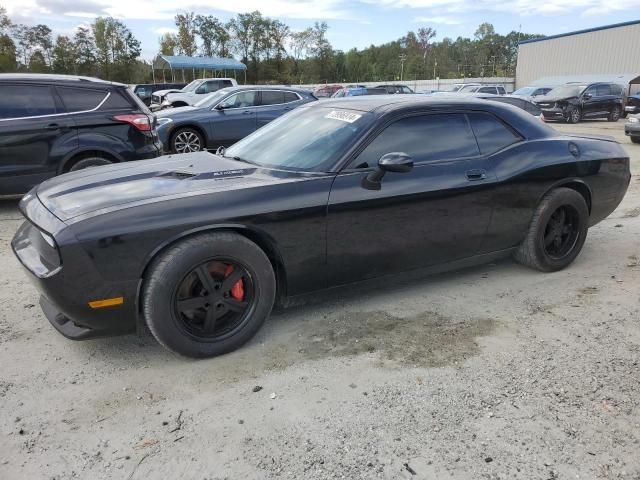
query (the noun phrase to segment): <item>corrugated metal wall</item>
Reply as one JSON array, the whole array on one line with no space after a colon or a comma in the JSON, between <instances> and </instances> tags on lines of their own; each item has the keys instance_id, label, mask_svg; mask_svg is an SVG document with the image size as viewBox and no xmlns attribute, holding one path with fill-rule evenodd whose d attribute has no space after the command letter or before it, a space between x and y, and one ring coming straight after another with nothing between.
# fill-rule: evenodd
<instances>
[{"instance_id":1,"label":"corrugated metal wall","mask_svg":"<svg viewBox=\"0 0 640 480\"><path fill-rule=\"evenodd\" d=\"M558 75L638 73L640 76L640 24L634 24L578 34L541 41L522 44L519 47L516 75L516 87L520 88L541 77Z\"/></svg>"}]
</instances>

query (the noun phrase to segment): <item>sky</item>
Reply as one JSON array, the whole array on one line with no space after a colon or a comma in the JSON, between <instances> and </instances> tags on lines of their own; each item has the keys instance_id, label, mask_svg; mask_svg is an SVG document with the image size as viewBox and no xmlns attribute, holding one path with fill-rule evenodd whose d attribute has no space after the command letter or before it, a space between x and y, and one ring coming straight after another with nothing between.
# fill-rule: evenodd
<instances>
[{"instance_id":1,"label":"sky","mask_svg":"<svg viewBox=\"0 0 640 480\"><path fill-rule=\"evenodd\" d=\"M588 0L326 0L185 0L178 2L174 0L0 0L0 5L5 6L13 22L30 24L41 23L48 25L57 34L73 35L77 26L90 23L94 17L109 15L121 19L142 43L142 57L149 60L157 53L158 39L162 33L175 31L173 15L186 11L213 15L225 21L237 14L259 10L266 16L279 19L289 25L292 30L302 30L317 21L326 21L329 25L328 37L335 49L349 50L354 47L361 49L372 44L379 44L398 39L409 31L425 26L434 28L437 32L436 40L461 36L472 37L478 25L483 22L492 23L498 33L505 34L513 30L550 35L634 20L633 13L638 11L640 0Z\"/></svg>"}]
</instances>

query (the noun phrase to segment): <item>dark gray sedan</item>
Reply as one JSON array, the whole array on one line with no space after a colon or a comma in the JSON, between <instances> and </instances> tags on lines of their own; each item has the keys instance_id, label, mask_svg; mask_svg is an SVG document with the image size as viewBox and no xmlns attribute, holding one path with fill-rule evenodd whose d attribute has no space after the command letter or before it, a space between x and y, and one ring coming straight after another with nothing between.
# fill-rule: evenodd
<instances>
[{"instance_id":1,"label":"dark gray sedan","mask_svg":"<svg viewBox=\"0 0 640 480\"><path fill-rule=\"evenodd\" d=\"M181 107L158 112L158 133L166 152L177 153L184 153L229 146L283 114L303 104L317 100L311 92L300 89L285 87L239 86L222 89L208 96L193 106Z\"/></svg>"}]
</instances>

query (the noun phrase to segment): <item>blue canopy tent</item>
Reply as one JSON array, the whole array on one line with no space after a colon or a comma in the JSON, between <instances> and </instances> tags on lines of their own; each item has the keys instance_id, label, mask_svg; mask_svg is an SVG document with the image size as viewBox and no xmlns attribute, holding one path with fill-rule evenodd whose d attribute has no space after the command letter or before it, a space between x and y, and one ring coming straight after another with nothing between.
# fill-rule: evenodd
<instances>
[{"instance_id":1,"label":"blue canopy tent","mask_svg":"<svg viewBox=\"0 0 640 480\"><path fill-rule=\"evenodd\" d=\"M159 55L152 61L152 71L155 84L155 74L156 70L162 70L162 81L166 84L165 70L170 70L171 74L171 81L175 82L176 70L182 70L182 81L186 82L184 74L185 70L192 70L193 78L196 79L196 70L202 70L203 78L207 70L213 71L213 77L217 76L217 72L221 72L222 76L226 77L226 71L233 71L235 79L237 71L244 71L246 84L246 65L232 58L210 57L192 57L180 55L176 56L163 55Z\"/></svg>"}]
</instances>

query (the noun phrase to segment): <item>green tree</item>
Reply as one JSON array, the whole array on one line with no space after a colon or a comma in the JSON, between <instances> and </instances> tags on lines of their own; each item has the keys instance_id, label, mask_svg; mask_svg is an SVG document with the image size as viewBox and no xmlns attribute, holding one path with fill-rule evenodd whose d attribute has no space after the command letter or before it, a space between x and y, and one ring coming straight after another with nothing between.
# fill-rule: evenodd
<instances>
[{"instance_id":1,"label":"green tree","mask_svg":"<svg viewBox=\"0 0 640 480\"><path fill-rule=\"evenodd\" d=\"M197 28L195 12L186 12L183 14L179 14L175 16L175 23L178 30L177 39L178 37L178 50L180 54L190 56L190 57L195 55L197 51L197 45L196 40Z\"/></svg>"},{"instance_id":2,"label":"green tree","mask_svg":"<svg viewBox=\"0 0 640 480\"><path fill-rule=\"evenodd\" d=\"M202 53L206 56L214 56L227 57L229 54L229 49L230 35L225 25L216 17L210 16L197 15L195 20L197 25L199 35L202 41Z\"/></svg>"},{"instance_id":3,"label":"green tree","mask_svg":"<svg viewBox=\"0 0 640 480\"><path fill-rule=\"evenodd\" d=\"M140 43L133 35L132 33L122 22L111 17L98 17L92 26L93 35L95 40L99 70L99 74L106 79L127 82L131 79L131 67L139 57L141 52Z\"/></svg>"},{"instance_id":4,"label":"green tree","mask_svg":"<svg viewBox=\"0 0 640 480\"><path fill-rule=\"evenodd\" d=\"M160 50L160 54L165 55L172 56L176 55L176 51L178 47L178 39L176 35L172 33L168 32L160 36L159 42Z\"/></svg>"},{"instance_id":5,"label":"green tree","mask_svg":"<svg viewBox=\"0 0 640 480\"><path fill-rule=\"evenodd\" d=\"M91 29L85 26L81 26L77 28L73 38L73 43L75 59L74 73L81 75L96 75L96 67L97 55L95 41Z\"/></svg>"},{"instance_id":6,"label":"green tree","mask_svg":"<svg viewBox=\"0 0 640 480\"><path fill-rule=\"evenodd\" d=\"M76 65L76 53L74 44L66 35L58 35L54 46L52 50L52 70L57 73L66 74L74 74L77 72Z\"/></svg>"}]
</instances>

